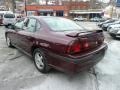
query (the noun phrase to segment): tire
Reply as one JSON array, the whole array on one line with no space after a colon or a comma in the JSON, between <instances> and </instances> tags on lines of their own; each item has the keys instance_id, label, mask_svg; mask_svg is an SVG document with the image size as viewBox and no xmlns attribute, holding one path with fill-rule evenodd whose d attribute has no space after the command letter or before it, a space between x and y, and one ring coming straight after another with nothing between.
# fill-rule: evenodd
<instances>
[{"instance_id":1,"label":"tire","mask_svg":"<svg viewBox=\"0 0 120 90\"><path fill-rule=\"evenodd\" d=\"M38 70L39 71L43 73L48 73L49 69L50 71L50 66L49 66L45 55L43 51L44 50L42 50L38 48L34 50L33 55L34 63L36 67Z\"/></svg>"},{"instance_id":2,"label":"tire","mask_svg":"<svg viewBox=\"0 0 120 90\"><path fill-rule=\"evenodd\" d=\"M5 25L5 28L8 28L8 25Z\"/></svg>"},{"instance_id":3,"label":"tire","mask_svg":"<svg viewBox=\"0 0 120 90\"><path fill-rule=\"evenodd\" d=\"M6 35L6 42L8 47L13 47L13 46L9 37Z\"/></svg>"},{"instance_id":4,"label":"tire","mask_svg":"<svg viewBox=\"0 0 120 90\"><path fill-rule=\"evenodd\" d=\"M116 39L116 35L111 33L110 32L110 36L114 39Z\"/></svg>"},{"instance_id":5,"label":"tire","mask_svg":"<svg viewBox=\"0 0 120 90\"><path fill-rule=\"evenodd\" d=\"M75 19L77 20L73 20L77 22L79 20Z\"/></svg>"},{"instance_id":6,"label":"tire","mask_svg":"<svg viewBox=\"0 0 120 90\"><path fill-rule=\"evenodd\" d=\"M120 38L116 37L116 35L114 34L110 34L111 37L116 40L120 40Z\"/></svg>"},{"instance_id":7,"label":"tire","mask_svg":"<svg viewBox=\"0 0 120 90\"><path fill-rule=\"evenodd\" d=\"M8 29L12 29L11 25L12 26L13 25L9 24L7 26Z\"/></svg>"}]
</instances>

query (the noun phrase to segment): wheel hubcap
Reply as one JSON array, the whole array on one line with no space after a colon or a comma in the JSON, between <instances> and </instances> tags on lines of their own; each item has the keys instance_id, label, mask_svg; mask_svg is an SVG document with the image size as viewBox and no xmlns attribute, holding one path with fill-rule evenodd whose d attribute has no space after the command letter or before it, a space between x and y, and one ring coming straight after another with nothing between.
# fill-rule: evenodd
<instances>
[{"instance_id":1,"label":"wheel hubcap","mask_svg":"<svg viewBox=\"0 0 120 90\"><path fill-rule=\"evenodd\" d=\"M8 25L8 28L11 29L11 25Z\"/></svg>"},{"instance_id":2,"label":"wheel hubcap","mask_svg":"<svg viewBox=\"0 0 120 90\"><path fill-rule=\"evenodd\" d=\"M10 40L7 36L7 45L10 46Z\"/></svg>"},{"instance_id":3,"label":"wheel hubcap","mask_svg":"<svg viewBox=\"0 0 120 90\"><path fill-rule=\"evenodd\" d=\"M35 55L35 62L36 64L39 69L43 69L44 68L43 57L40 53L37 52Z\"/></svg>"}]
</instances>

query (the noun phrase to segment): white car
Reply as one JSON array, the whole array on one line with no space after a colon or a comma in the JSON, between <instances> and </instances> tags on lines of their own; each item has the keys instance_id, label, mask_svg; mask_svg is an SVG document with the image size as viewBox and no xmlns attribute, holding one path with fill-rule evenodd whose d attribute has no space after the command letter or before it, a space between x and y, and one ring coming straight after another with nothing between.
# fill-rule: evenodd
<instances>
[{"instance_id":1,"label":"white car","mask_svg":"<svg viewBox=\"0 0 120 90\"><path fill-rule=\"evenodd\" d=\"M115 25L110 25L107 29L108 33L109 31L110 30L116 28L120 28L120 24L113 24Z\"/></svg>"},{"instance_id":2,"label":"white car","mask_svg":"<svg viewBox=\"0 0 120 90\"><path fill-rule=\"evenodd\" d=\"M108 32L113 38L117 38L118 39L119 38L120 40L120 27L115 27L117 28L111 28Z\"/></svg>"},{"instance_id":3,"label":"white car","mask_svg":"<svg viewBox=\"0 0 120 90\"><path fill-rule=\"evenodd\" d=\"M3 26L4 24L6 28L7 27L10 25L15 23L16 21L16 19L15 14L11 13L7 13L3 15Z\"/></svg>"},{"instance_id":4,"label":"white car","mask_svg":"<svg viewBox=\"0 0 120 90\"><path fill-rule=\"evenodd\" d=\"M76 17L72 20L77 21L84 21L88 19L86 18L80 17Z\"/></svg>"},{"instance_id":5,"label":"white car","mask_svg":"<svg viewBox=\"0 0 120 90\"><path fill-rule=\"evenodd\" d=\"M98 17L93 17L95 18L91 18L90 21L93 22L101 22L105 21L105 19Z\"/></svg>"}]
</instances>

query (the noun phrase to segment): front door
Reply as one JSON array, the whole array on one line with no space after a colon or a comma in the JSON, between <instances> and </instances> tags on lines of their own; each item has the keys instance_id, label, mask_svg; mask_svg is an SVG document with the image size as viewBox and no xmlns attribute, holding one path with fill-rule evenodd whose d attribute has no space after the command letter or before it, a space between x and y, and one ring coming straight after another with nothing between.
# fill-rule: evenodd
<instances>
[{"instance_id":1,"label":"front door","mask_svg":"<svg viewBox=\"0 0 120 90\"><path fill-rule=\"evenodd\" d=\"M15 23L14 28L14 30L12 30L13 32L12 31L13 35L11 35L12 41L13 44L18 47L18 46L20 42L19 30L20 31L24 30L22 28L24 24L24 19L23 19L19 20L19 21Z\"/></svg>"},{"instance_id":2,"label":"front door","mask_svg":"<svg viewBox=\"0 0 120 90\"><path fill-rule=\"evenodd\" d=\"M19 35L22 35L19 37L21 37L20 41L21 39L20 43L19 47L20 47L28 53L32 52L31 51L31 47L33 46L35 39L36 25L37 20L33 18L29 18L26 23L25 23L23 28L24 30L19 32Z\"/></svg>"}]
</instances>

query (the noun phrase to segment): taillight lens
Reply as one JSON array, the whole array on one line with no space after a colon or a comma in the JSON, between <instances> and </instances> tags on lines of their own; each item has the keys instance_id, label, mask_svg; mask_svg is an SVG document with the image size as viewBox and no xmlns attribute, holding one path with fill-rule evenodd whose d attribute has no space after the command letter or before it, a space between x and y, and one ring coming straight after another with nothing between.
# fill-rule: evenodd
<instances>
[{"instance_id":1,"label":"taillight lens","mask_svg":"<svg viewBox=\"0 0 120 90\"><path fill-rule=\"evenodd\" d=\"M87 40L81 41L77 40L72 42L68 45L67 52L69 54L74 54L81 53L83 51L88 50L90 46L88 41Z\"/></svg>"},{"instance_id":2,"label":"taillight lens","mask_svg":"<svg viewBox=\"0 0 120 90\"><path fill-rule=\"evenodd\" d=\"M81 47L82 49L80 42L76 42L72 43L68 46L67 51L67 53L71 54L76 53L82 52L81 51Z\"/></svg>"}]
</instances>

